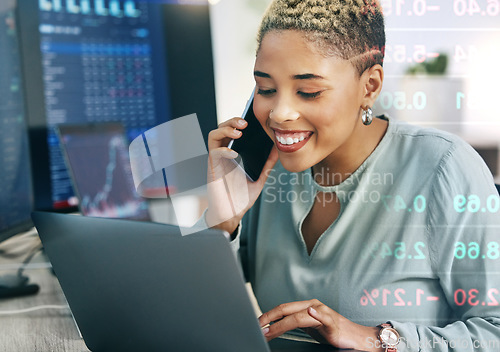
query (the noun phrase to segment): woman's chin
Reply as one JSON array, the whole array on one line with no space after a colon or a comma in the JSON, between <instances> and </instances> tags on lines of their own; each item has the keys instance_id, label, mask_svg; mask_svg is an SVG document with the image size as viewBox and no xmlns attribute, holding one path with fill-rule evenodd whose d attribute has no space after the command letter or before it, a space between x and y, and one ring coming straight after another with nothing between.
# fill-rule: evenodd
<instances>
[{"instance_id":1,"label":"woman's chin","mask_svg":"<svg viewBox=\"0 0 500 352\"><path fill-rule=\"evenodd\" d=\"M307 170L313 166L309 164L311 163L302 162L295 160L291 160L288 158L284 158L280 157L279 159L281 164L287 171L296 173L301 172Z\"/></svg>"}]
</instances>

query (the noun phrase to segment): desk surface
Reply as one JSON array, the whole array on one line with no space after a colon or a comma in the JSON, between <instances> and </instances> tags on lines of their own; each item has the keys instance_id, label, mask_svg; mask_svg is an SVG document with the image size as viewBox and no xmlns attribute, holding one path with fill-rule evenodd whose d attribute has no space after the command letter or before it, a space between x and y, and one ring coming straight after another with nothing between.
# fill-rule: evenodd
<instances>
[{"instance_id":1,"label":"desk surface","mask_svg":"<svg viewBox=\"0 0 500 352\"><path fill-rule=\"evenodd\" d=\"M30 352L37 351L76 351L80 352L88 350L80 337L69 309L46 309L12 315L0 315L0 351ZM44 305L67 305L63 293L57 280L45 263L47 259L38 253L33 264L29 266L25 273L30 279L30 283L37 283L40 287L39 294L16 298L0 299L0 312L23 309ZM28 250L39 243L38 237L30 236L21 240L15 237L2 244L1 249L12 248L12 252L17 252L15 244ZM16 259L7 259L0 257L0 275L17 273L15 267L20 265L26 255Z\"/></svg>"}]
</instances>

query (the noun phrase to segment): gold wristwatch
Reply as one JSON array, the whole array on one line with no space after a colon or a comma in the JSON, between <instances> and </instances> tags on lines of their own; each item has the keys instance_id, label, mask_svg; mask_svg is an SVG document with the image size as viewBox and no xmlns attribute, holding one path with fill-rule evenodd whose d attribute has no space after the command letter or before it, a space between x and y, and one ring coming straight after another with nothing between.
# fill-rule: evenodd
<instances>
[{"instance_id":1,"label":"gold wristwatch","mask_svg":"<svg viewBox=\"0 0 500 352\"><path fill-rule=\"evenodd\" d=\"M386 323L379 325L381 329L378 336L380 341L386 352L397 352L397 346L400 341L400 336L398 332L393 327L390 323Z\"/></svg>"}]
</instances>

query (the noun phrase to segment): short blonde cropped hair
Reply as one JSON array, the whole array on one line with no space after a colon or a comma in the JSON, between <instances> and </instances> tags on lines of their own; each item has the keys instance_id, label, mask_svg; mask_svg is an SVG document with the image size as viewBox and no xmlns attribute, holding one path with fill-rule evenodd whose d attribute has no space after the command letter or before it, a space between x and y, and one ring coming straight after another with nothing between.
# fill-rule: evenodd
<instances>
[{"instance_id":1,"label":"short blonde cropped hair","mask_svg":"<svg viewBox=\"0 0 500 352\"><path fill-rule=\"evenodd\" d=\"M304 33L305 38L315 44L322 54L341 58L346 60L350 60L360 75L367 69L376 64L383 65L385 42L384 20L381 7L378 0L274 0L268 8L262 20L257 39L259 50L265 35L269 32L275 30L296 30Z\"/></svg>"}]
</instances>

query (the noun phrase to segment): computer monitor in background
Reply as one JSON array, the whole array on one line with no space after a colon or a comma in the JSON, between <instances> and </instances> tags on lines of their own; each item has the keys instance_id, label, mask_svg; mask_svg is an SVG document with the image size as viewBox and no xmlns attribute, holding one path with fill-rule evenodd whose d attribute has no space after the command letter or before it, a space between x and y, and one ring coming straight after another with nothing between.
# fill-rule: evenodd
<instances>
[{"instance_id":1,"label":"computer monitor in background","mask_svg":"<svg viewBox=\"0 0 500 352\"><path fill-rule=\"evenodd\" d=\"M31 221L32 201L32 189L29 156L29 152L24 115L24 104L22 91L18 44L15 27L14 8L14 0L1 0L0 5L0 147L0 242L20 232L28 230L33 226Z\"/></svg>"},{"instance_id":2,"label":"computer monitor in background","mask_svg":"<svg viewBox=\"0 0 500 352\"><path fill-rule=\"evenodd\" d=\"M57 124L119 121L126 127L127 137L131 140L146 130L174 118L196 113L206 140L209 131L217 126L209 8L206 0L24 0L18 0L18 16L27 103L27 117L32 155L32 167L34 175L35 209L75 211L77 203L54 129Z\"/></svg>"}]
</instances>

